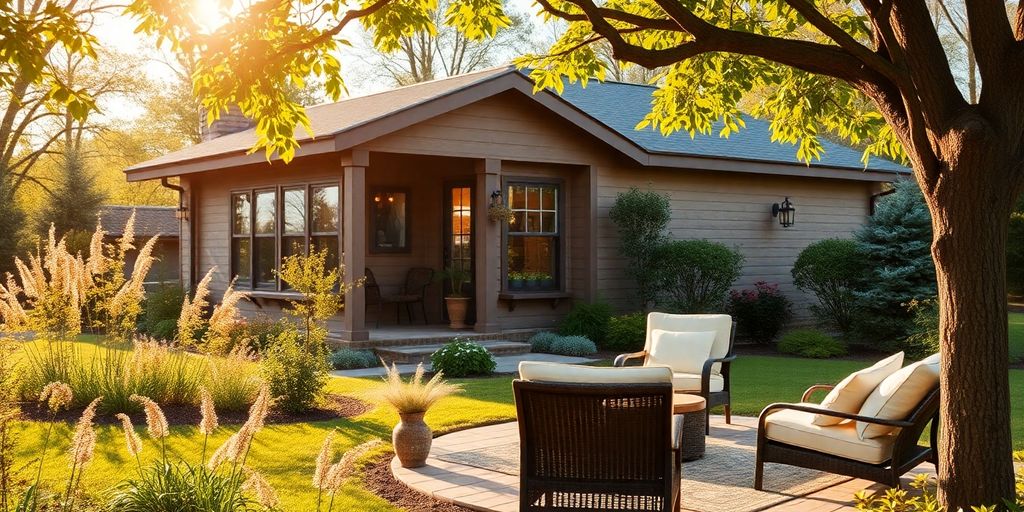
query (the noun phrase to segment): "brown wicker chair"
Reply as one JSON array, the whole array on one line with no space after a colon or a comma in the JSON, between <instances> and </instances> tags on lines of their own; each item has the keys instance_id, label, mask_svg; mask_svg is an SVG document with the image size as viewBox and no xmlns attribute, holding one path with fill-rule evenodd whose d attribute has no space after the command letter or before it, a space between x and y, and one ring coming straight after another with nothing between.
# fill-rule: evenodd
<instances>
[{"instance_id":1,"label":"brown wicker chair","mask_svg":"<svg viewBox=\"0 0 1024 512\"><path fill-rule=\"evenodd\" d=\"M412 306L418 303L421 307L424 325L428 323L425 305L425 288L433 281L434 269L422 267L412 267L407 272L405 281L401 293L396 295L382 295L380 286L377 282L373 273L369 268L365 269L366 280L364 284L366 307L376 306L376 327L380 325L381 312L383 304L396 304L396 323L400 324L400 313L403 303L411 325L413 321Z\"/></svg>"},{"instance_id":2,"label":"brown wicker chair","mask_svg":"<svg viewBox=\"0 0 1024 512\"><path fill-rule=\"evenodd\" d=\"M518 416L521 448L520 477L520 511L597 511L620 510L649 511L678 511L680 507L681 450L682 416L673 417L670 375L666 368L660 382L617 380L602 372L620 372L619 376L630 374L634 369L649 373L656 368L630 369L592 368L582 370L583 374L602 373L591 383L546 381L517 379L513 383ZM527 366L559 366L571 369L580 367L547 363L523 363L519 369L525 378Z\"/></svg>"},{"instance_id":3,"label":"brown wicker chair","mask_svg":"<svg viewBox=\"0 0 1024 512\"><path fill-rule=\"evenodd\" d=\"M731 425L731 362L737 358L734 352L736 325L728 315L678 315L653 312L648 315L647 322L645 350L617 356L613 366L620 367L626 366L631 360L642 360L641 364L646 365L651 344L651 330L656 329L683 331L724 330L729 325L728 333L720 333L712 349L711 356L705 363L699 376L684 374L675 374L675 392L698 394L706 399L706 433L710 433L710 416L712 408L720 405L724 407L726 423Z\"/></svg>"},{"instance_id":4,"label":"brown wicker chair","mask_svg":"<svg viewBox=\"0 0 1024 512\"><path fill-rule=\"evenodd\" d=\"M939 420L939 391L937 387L927 395L905 420L888 420L828 410L805 403L799 404L778 403L767 406L762 412L759 419L754 487L758 490L763 490L763 468L765 463L779 463L870 480L892 487L898 487L902 475L925 461L930 462L938 469L936 443ZM887 460L874 464L783 443L767 438L765 421L771 413L785 410L798 411L899 428L892 441L891 452ZM832 389L832 385L817 385L807 389L801 401L806 403L814 391ZM930 446L921 446L918 442L922 434L930 424Z\"/></svg>"}]
</instances>

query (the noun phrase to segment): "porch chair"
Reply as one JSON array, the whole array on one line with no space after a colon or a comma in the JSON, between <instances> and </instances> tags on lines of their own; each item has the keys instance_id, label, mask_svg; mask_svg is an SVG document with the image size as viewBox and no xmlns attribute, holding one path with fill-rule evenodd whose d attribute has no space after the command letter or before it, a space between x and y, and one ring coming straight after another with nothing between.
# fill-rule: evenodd
<instances>
[{"instance_id":1,"label":"porch chair","mask_svg":"<svg viewBox=\"0 0 1024 512\"><path fill-rule=\"evenodd\" d=\"M754 488L763 491L765 463L786 464L873 481L892 487L900 486L900 477L923 462L931 462L938 469L936 442L939 422L938 354L899 370L903 358L900 352L896 370L871 389L870 374L892 358L881 361L874 366L851 375L837 385L816 385L806 390L799 404L778 403L767 406L760 415L758 428ZM814 391L830 390L822 404L808 403ZM930 423L930 442L928 446L919 446L919 439ZM850 388L867 387L867 391Z\"/></svg>"},{"instance_id":2,"label":"porch chair","mask_svg":"<svg viewBox=\"0 0 1024 512\"><path fill-rule=\"evenodd\" d=\"M521 362L519 368L520 378L513 382L520 437L520 511L600 511L613 510L678 511L680 507L682 416L673 416L672 374L667 368L602 368L538 362Z\"/></svg>"},{"instance_id":3,"label":"porch chair","mask_svg":"<svg viewBox=\"0 0 1024 512\"><path fill-rule=\"evenodd\" d=\"M640 359L643 366L669 366L673 373L673 384L675 392L701 395L706 401L706 433L710 433L710 412L713 407L723 405L726 423L731 425L731 383L730 379L731 363L735 359L734 348L736 325L728 314L681 315L653 312L648 314L644 351L619 355L614 362L615 367L627 366L630 361Z\"/></svg>"},{"instance_id":4,"label":"porch chair","mask_svg":"<svg viewBox=\"0 0 1024 512\"><path fill-rule=\"evenodd\" d=\"M366 279L364 283L366 307L376 306L376 326L379 327L382 314L382 305L387 304L396 304L396 324L400 324L400 309L404 304L410 324L413 322L412 306L418 303L421 307L424 324L428 324L425 306L425 291L427 286L433 282L434 270L430 268L420 267L413 267L408 270L401 293L394 295L383 295L371 269L367 267L365 271Z\"/></svg>"}]
</instances>

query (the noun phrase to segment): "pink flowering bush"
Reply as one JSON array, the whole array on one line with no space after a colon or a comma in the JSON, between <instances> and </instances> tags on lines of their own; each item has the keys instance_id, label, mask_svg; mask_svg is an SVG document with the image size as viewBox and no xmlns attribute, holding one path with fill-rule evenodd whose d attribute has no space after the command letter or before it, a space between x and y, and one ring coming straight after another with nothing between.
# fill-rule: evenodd
<instances>
[{"instance_id":1,"label":"pink flowering bush","mask_svg":"<svg viewBox=\"0 0 1024 512\"><path fill-rule=\"evenodd\" d=\"M758 281L753 289L731 290L729 296L729 312L737 323L738 335L759 343L772 343L791 316L791 302L780 292L777 284L769 284L763 281Z\"/></svg>"}]
</instances>

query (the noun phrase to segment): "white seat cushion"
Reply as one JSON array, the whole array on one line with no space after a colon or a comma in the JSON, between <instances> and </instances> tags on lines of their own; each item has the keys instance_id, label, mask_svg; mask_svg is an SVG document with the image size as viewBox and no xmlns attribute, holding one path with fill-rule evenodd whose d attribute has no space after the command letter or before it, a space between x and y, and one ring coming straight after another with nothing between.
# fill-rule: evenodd
<instances>
[{"instance_id":1,"label":"white seat cushion","mask_svg":"<svg viewBox=\"0 0 1024 512\"><path fill-rule=\"evenodd\" d=\"M939 357L932 356L901 369L884 379L867 399L859 411L860 415L875 418L897 420L905 420L925 397L939 385ZM893 431L894 427L858 422L857 431L861 438L872 438L885 435Z\"/></svg>"},{"instance_id":2,"label":"white seat cushion","mask_svg":"<svg viewBox=\"0 0 1024 512\"><path fill-rule=\"evenodd\" d=\"M519 365L520 378L524 380L547 382L610 384L648 383L671 383L672 375L670 369L663 367L638 367L618 368L598 367L542 362L522 361Z\"/></svg>"},{"instance_id":3,"label":"white seat cushion","mask_svg":"<svg viewBox=\"0 0 1024 512\"><path fill-rule=\"evenodd\" d=\"M658 329L675 332L694 332L715 331L715 340L710 353L710 358L724 358L728 353L732 335L732 320L729 315L719 314L672 314L656 312L650 312L647 317L647 326L644 350L649 353L652 347L653 331ZM716 363L712 368L713 373L721 373L721 363Z\"/></svg>"},{"instance_id":4,"label":"white seat cushion","mask_svg":"<svg viewBox=\"0 0 1024 512\"><path fill-rule=\"evenodd\" d=\"M677 372L673 372L672 377L673 388L675 392L700 392L701 388L701 375L699 374ZM709 387L711 392L718 392L724 390L724 379L721 375L712 373L710 376Z\"/></svg>"},{"instance_id":5,"label":"white seat cushion","mask_svg":"<svg viewBox=\"0 0 1024 512\"><path fill-rule=\"evenodd\" d=\"M704 364L709 358L716 335L715 331L678 332L656 329L651 332L652 339L651 347L647 357L647 365L654 366L666 366L672 368L674 372L693 373L701 373Z\"/></svg>"},{"instance_id":6,"label":"white seat cushion","mask_svg":"<svg viewBox=\"0 0 1024 512\"><path fill-rule=\"evenodd\" d=\"M814 425L813 420L816 414L790 410L780 410L770 414L765 421L765 434L767 438L781 443L871 464L880 464L890 459L895 436L890 435L864 439L860 439L854 422L848 421L835 425L827 426ZM816 407L821 407L814 404L800 404Z\"/></svg>"},{"instance_id":7,"label":"white seat cushion","mask_svg":"<svg viewBox=\"0 0 1024 512\"><path fill-rule=\"evenodd\" d=\"M904 353L901 352L882 360L870 367L860 370L849 375L833 388L823 400L821 406L830 410L852 414L856 414L870 395L883 380L900 369L903 365ZM844 420L840 418L818 414L813 421L815 425L824 426L834 425Z\"/></svg>"}]
</instances>

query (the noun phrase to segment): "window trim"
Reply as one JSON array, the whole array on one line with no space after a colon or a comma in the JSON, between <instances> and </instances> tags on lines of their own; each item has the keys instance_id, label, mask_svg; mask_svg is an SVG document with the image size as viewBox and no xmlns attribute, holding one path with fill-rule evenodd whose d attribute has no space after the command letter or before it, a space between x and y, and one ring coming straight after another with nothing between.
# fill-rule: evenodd
<instances>
[{"instance_id":1,"label":"window trim","mask_svg":"<svg viewBox=\"0 0 1024 512\"><path fill-rule=\"evenodd\" d=\"M501 293L513 293L509 286L508 278L509 268L508 256L509 238L519 236L544 236L556 238L555 269L557 273L555 288L542 290L514 290L515 295L563 293L567 290L566 283L566 240L567 236L566 215L567 205L566 200L565 179L553 177L523 176L503 176L501 182L502 192L507 194L509 187L516 185L553 185L557 186L556 203L557 210L555 219L557 230L553 233L549 232L510 234L508 225L503 223L501 231ZM506 205L511 209L511 197L505 197Z\"/></svg>"},{"instance_id":2,"label":"window trim","mask_svg":"<svg viewBox=\"0 0 1024 512\"><path fill-rule=\"evenodd\" d=\"M230 274L233 280L238 275L233 252L235 239L249 239L249 280L236 282L236 287L243 290L285 292L290 289L284 286L279 275L275 272L274 283L258 283L258 279L255 258L255 246L257 238L274 238L276 270L280 270L283 238L296 238L302 235L304 242L304 253L308 255L313 237L322 237L336 236L338 243L338 254L340 259L342 252L341 246L343 223L343 196L341 181L313 181L315 182L294 183L234 189L229 191L229 234L228 255ZM338 223L336 232L312 232L312 190L319 187L336 187L338 195L337 202ZM288 235L284 234L284 191L298 189L304 190L305 212L304 229L301 235L297 233ZM275 200L275 229L272 235L257 235L255 227L256 219L256 194L273 191ZM234 197L245 193L249 198L249 235L236 235L234 231Z\"/></svg>"}]
</instances>

